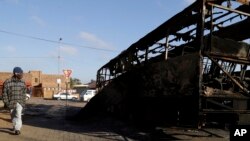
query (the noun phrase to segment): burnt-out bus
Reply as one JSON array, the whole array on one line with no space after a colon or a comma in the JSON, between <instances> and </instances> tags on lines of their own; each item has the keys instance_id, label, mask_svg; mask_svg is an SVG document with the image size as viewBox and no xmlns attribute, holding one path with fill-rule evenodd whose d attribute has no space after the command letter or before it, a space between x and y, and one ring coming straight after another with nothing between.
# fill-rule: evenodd
<instances>
[{"instance_id":1,"label":"burnt-out bus","mask_svg":"<svg viewBox=\"0 0 250 141\"><path fill-rule=\"evenodd\" d=\"M168 123L196 125L200 127L211 121L215 121L219 123L230 123L235 124L249 122L250 116L250 53L250 7L249 0L198 0L174 16L140 39L100 68L97 73L97 83L98 93L87 105L83 110L94 113L98 111L111 113L122 118L136 121L144 123L163 124Z\"/></svg>"}]
</instances>

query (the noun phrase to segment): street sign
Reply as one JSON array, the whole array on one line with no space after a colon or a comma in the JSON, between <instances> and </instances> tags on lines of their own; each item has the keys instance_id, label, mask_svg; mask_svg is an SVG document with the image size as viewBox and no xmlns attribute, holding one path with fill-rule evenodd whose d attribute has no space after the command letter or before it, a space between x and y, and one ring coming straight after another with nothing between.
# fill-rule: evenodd
<instances>
[{"instance_id":1,"label":"street sign","mask_svg":"<svg viewBox=\"0 0 250 141\"><path fill-rule=\"evenodd\" d=\"M61 79L59 77L57 80L57 84L61 84Z\"/></svg>"},{"instance_id":2,"label":"street sign","mask_svg":"<svg viewBox=\"0 0 250 141\"><path fill-rule=\"evenodd\" d=\"M73 71L69 69L67 70L63 70L64 75L66 78L67 80L69 78L72 72Z\"/></svg>"},{"instance_id":3,"label":"street sign","mask_svg":"<svg viewBox=\"0 0 250 141\"><path fill-rule=\"evenodd\" d=\"M69 78L72 72L72 70L68 69L67 70L63 70L64 75L66 78L66 93L68 93L68 85L70 81ZM66 108L68 104L67 103L68 99L68 95L66 95Z\"/></svg>"}]
</instances>

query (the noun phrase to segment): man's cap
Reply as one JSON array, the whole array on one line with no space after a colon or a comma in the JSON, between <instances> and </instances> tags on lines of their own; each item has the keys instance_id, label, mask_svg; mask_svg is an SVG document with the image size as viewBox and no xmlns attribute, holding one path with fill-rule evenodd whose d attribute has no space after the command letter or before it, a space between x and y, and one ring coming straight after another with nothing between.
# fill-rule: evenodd
<instances>
[{"instance_id":1,"label":"man's cap","mask_svg":"<svg viewBox=\"0 0 250 141\"><path fill-rule=\"evenodd\" d=\"M20 67L16 67L13 69L13 73L23 73L23 71Z\"/></svg>"}]
</instances>

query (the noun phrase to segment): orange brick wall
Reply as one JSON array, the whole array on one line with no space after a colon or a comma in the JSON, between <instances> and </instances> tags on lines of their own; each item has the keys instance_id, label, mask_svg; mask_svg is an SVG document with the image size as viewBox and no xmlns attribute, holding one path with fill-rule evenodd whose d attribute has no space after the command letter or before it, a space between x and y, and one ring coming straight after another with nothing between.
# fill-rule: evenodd
<instances>
[{"instance_id":1,"label":"orange brick wall","mask_svg":"<svg viewBox=\"0 0 250 141\"><path fill-rule=\"evenodd\" d=\"M29 71L28 73L24 73L24 78L23 76L24 81L29 82L27 83L31 84L31 87L35 87L39 86L42 92L42 95L40 94L38 94L42 96L45 98L50 99L54 93L56 93L61 90L67 89L66 88L65 78L64 75L63 75L43 74L42 71ZM0 88L1 88L4 81L9 78L13 76L12 72L0 72ZM58 90L58 86L57 81L58 78L61 79L61 83L59 87L60 89ZM2 93L1 89L0 91L0 95ZM35 96L36 94L32 95ZM39 85L40 84L42 85Z\"/></svg>"}]
</instances>

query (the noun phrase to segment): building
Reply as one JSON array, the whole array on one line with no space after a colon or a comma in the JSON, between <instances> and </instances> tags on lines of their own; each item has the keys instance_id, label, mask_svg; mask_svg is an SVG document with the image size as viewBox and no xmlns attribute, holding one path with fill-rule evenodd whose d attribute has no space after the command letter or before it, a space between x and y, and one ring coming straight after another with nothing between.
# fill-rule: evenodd
<instances>
[{"instance_id":1,"label":"building","mask_svg":"<svg viewBox=\"0 0 250 141\"><path fill-rule=\"evenodd\" d=\"M89 86L85 84L81 84L77 85L73 85L73 89L76 90L76 93L80 94L85 90L89 88Z\"/></svg>"},{"instance_id":2,"label":"building","mask_svg":"<svg viewBox=\"0 0 250 141\"><path fill-rule=\"evenodd\" d=\"M26 83L27 87L30 91L31 92L33 97L42 97L46 99L51 99L54 93L57 93L66 89L66 83L64 75L47 74L43 74L42 71L29 71L28 73L24 73L24 77L23 78ZM6 79L10 78L13 74L12 72L0 72L0 87L2 90L3 83ZM0 91L0 95L2 92L3 91Z\"/></svg>"}]
</instances>

